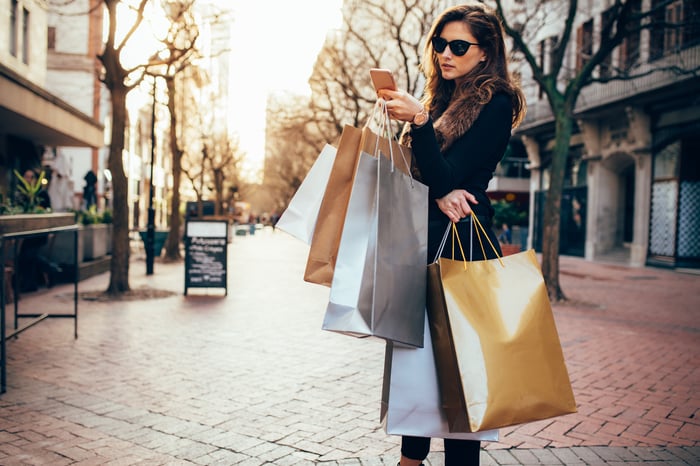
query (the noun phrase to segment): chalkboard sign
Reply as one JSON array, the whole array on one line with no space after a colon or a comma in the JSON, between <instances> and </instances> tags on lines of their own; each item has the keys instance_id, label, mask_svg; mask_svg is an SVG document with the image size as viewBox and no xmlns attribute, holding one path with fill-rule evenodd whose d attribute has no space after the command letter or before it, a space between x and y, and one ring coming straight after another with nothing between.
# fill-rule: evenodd
<instances>
[{"instance_id":1,"label":"chalkboard sign","mask_svg":"<svg viewBox=\"0 0 700 466\"><path fill-rule=\"evenodd\" d=\"M186 222L185 249L185 296L189 288L224 288L227 295L227 256L228 220L198 220Z\"/></svg>"}]
</instances>

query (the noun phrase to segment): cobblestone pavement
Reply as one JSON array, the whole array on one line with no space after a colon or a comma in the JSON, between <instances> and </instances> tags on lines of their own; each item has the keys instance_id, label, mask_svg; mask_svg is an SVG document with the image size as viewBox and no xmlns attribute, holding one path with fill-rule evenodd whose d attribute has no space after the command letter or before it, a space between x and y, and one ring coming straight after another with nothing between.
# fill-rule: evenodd
<instances>
[{"instance_id":1,"label":"cobblestone pavement","mask_svg":"<svg viewBox=\"0 0 700 466\"><path fill-rule=\"evenodd\" d=\"M302 282L307 247L284 233L265 230L248 237L235 236L229 248L229 295L220 290L192 290L184 297L184 264L156 262L154 275L147 277L142 256L132 257L130 280L132 288L147 286L175 291L170 297L137 301L79 301L79 337L74 339L71 319L47 319L8 342L8 392L0 396L0 465L79 465L395 465L399 455L399 438L385 434L379 422L384 344L376 339L358 339L319 330L329 289ZM561 283L571 302L553 307L579 410L576 414L501 430L501 440L482 449L482 465L552 464L575 465L700 465L700 320L700 275L654 268L632 268L561 257ZM21 298L20 312L72 310L72 290L64 286ZM109 276L105 274L80 282L80 292L105 289ZM441 441L435 441L426 465L443 465Z\"/></svg>"}]
</instances>

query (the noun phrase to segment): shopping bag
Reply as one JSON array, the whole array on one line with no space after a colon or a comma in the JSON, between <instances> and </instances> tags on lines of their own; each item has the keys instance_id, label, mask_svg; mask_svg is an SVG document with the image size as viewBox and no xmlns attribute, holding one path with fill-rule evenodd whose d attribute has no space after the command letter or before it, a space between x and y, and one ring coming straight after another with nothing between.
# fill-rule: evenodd
<instances>
[{"instance_id":1,"label":"shopping bag","mask_svg":"<svg viewBox=\"0 0 700 466\"><path fill-rule=\"evenodd\" d=\"M447 419L441 407L433 347L427 320L425 320L423 348L401 347L388 341L385 356L380 419L387 434L489 441L497 441L499 437L498 429L473 433L465 432L459 433L449 429ZM456 385L458 382L458 373L453 373L451 379Z\"/></svg>"},{"instance_id":2,"label":"shopping bag","mask_svg":"<svg viewBox=\"0 0 700 466\"><path fill-rule=\"evenodd\" d=\"M303 280L313 283L330 286L333 274L334 267L348 203L359 157L362 137L362 129L346 125L339 140L335 158L321 202L311 242Z\"/></svg>"},{"instance_id":3,"label":"shopping bag","mask_svg":"<svg viewBox=\"0 0 700 466\"><path fill-rule=\"evenodd\" d=\"M440 383L442 403L451 429L457 431L467 429L474 432L519 424L576 412L576 405L543 277L533 249L501 258L469 262L438 257L428 268L428 313ZM461 384L457 389L450 382L456 366ZM476 216L471 216L481 233L477 238L488 238ZM456 227L452 223L449 227L456 234Z\"/></svg>"},{"instance_id":4,"label":"shopping bag","mask_svg":"<svg viewBox=\"0 0 700 466\"><path fill-rule=\"evenodd\" d=\"M276 223L277 228L301 240L307 244L311 243L322 199L326 189L337 150L331 144L326 144L290 201L287 207Z\"/></svg>"},{"instance_id":5,"label":"shopping bag","mask_svg":"<svg viewBox=\"0 0 700 466\"><path fill-rule=\"evenodd\" d=\"M367 257L367 252L374 250L370 245L370 239L375 236L370 231L376 232L376 219L377 165L378 159L363 151L360 158L348 205L329 295L329 299L322 326L324 330L337 331L357 336L367 336L371 334L369 317L358 310L359 295L363 280L372 283L374 279L373 259Z\"/></svg>"},{"instance_id":6,"label":"shopping bag","mask_svg":"<svg viewBox=\"0 0 700 466\"><path fill-rule=\"evenodd\" d=\"M426 277L428 188L397 168L392 159L396 155L373 157L363 151L350 199L334 272L328 303L322 329L358 336L374 336L413 346L422 346L426 289Z\"/></svg>"},{"instance_id":7,"label":"shopping bag","mask_svg":"<svg viewBox=\"0 0 700 466\"><path fill-rule=\"evenodd\" d=\"M304 275L304 281L327 286L331 286L340 240L345 222L345 217L361 151L374 155L380 152L387 154L394 152L405 156L396 158L395 165L406 174L410 172L410 149L402 146L393 138L381 137L368 126L374 118L374 114L361 129L346 124L343 130L337 148L336 155L318 213L317 219L311 242ZM382 104L378 101L374 111Z\"/></svg>"},{"instance_id":8,"label":"shopping bag","mask_svg":"<svg viewBox=\"0 0 700 466\"><path fill-rule=\"evenodd\" d=\"M382 112L379 126L383 136L365 130L363 139L365 147L373 148L373 154L363 151L352 189L338 252L323 329L359 336L374 336L413 346L422 346L423 337L426 279L428 188L408 174L410 150L399 145L391 135L389 117L385 106L380 103Z\"/></svg>"}]
</instances>

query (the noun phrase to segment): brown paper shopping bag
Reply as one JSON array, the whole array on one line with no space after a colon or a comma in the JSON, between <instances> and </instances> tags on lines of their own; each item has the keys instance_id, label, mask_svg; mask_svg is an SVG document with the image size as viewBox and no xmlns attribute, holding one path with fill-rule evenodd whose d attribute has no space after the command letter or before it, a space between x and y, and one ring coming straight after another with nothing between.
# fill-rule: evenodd
<instances>
[{"instance_id":1,"label":"brown paper shopping bag","mask_svg":"<svg viewBox=\"0 0 700 466\"><path fill-rule=\"evenodd\" d=\"M386 155L393 153L400 155L394 158L396 166L404 173L410 173L411 150L399 144L396 140L378 135L367 125L360 129L346 124L339 141L335 158L320 207L312 238L304 276L305 281L327 286L331 286L339 246L353 184L357 170L360 155L363 151L376 157L380 152Z\"/></svg>"},{"instance_id":2,"label":"brown paper shopping bag","mask_svg":"<svg viewBox=\"0 0 700 466\"><path fill-rule=\"evenodd\" d=\"M428 293L429 320L438 370L442 402L451 430L475 432L545 419L576 412L576 405L543 277L533 249L502 258L470 262L440 258L429 266ZM458 386L450 376L457 366L460 376ZM474 223L480 228L479 219L473 218Z\"/></svg>"},{"instance_id":3,"label":"brown paper shopping bag","mask_svg":"<svg viewBox=\"0 0 700 466\"><path fill-rule=\"evenodd\" d=\"M332 279L336 257L346 213L359 158L362 139L362 130L349 125L345 125L338 144L335 158L320 207L312 238L303 280L313 283L330 286Z\"/></svg>"}]
</instances>

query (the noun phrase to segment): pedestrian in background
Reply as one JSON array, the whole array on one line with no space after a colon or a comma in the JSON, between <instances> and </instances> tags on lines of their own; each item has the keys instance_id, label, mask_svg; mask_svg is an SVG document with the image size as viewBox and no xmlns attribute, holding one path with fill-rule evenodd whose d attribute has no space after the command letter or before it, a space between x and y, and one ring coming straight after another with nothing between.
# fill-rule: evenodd
<instances>
[{"instance_id":1,"label":"pedestrian in background","mask_svg":"<svg viewBox=\"0 0 700 466\"><path fill-rule=\"evenodd\" d=\"M502 225L502 229L501 233L498 238L500 243L503 244L511 244L512 242L512 233L508 225L509 224L503 223Z\"/></svg>"},{"instance_id":2,"label":"pedestrian in background","mask_svg":"<svg viewBox=\"0 0 700 466\"><path fill-rule=\"evenodd\" d=\"M465 4L446 9L432 25L423 53L422 70L427 80L421 101L404 91L379 90L377 95L385 100L390 117L408 123L402 141L411 146L418 178L428 186L430 195L428 238L428 260L432 261L449 222L458 222L458 231L465 247L472 240L468 221L459 222L471 215L478 215L499 255L500 250L492 225L494 211L486 194L486 189L496 167L503 156L513 128L519 124L525 114L525 101L521 90L508 71L503 29L499 20L493 11L480 4ZM446 466L479 465L480 441L444 439ZM403 436L402 441L400 466L418 466L428 456L431 438ZM474 247L473 260L484 259L481 248ZM453 257L449 240L443 252L443 257ZM495 252L486 249L486 259L495 258ZM461 258L460 252L455 250L454 257Z\"/></svg>"}]
</instances>

